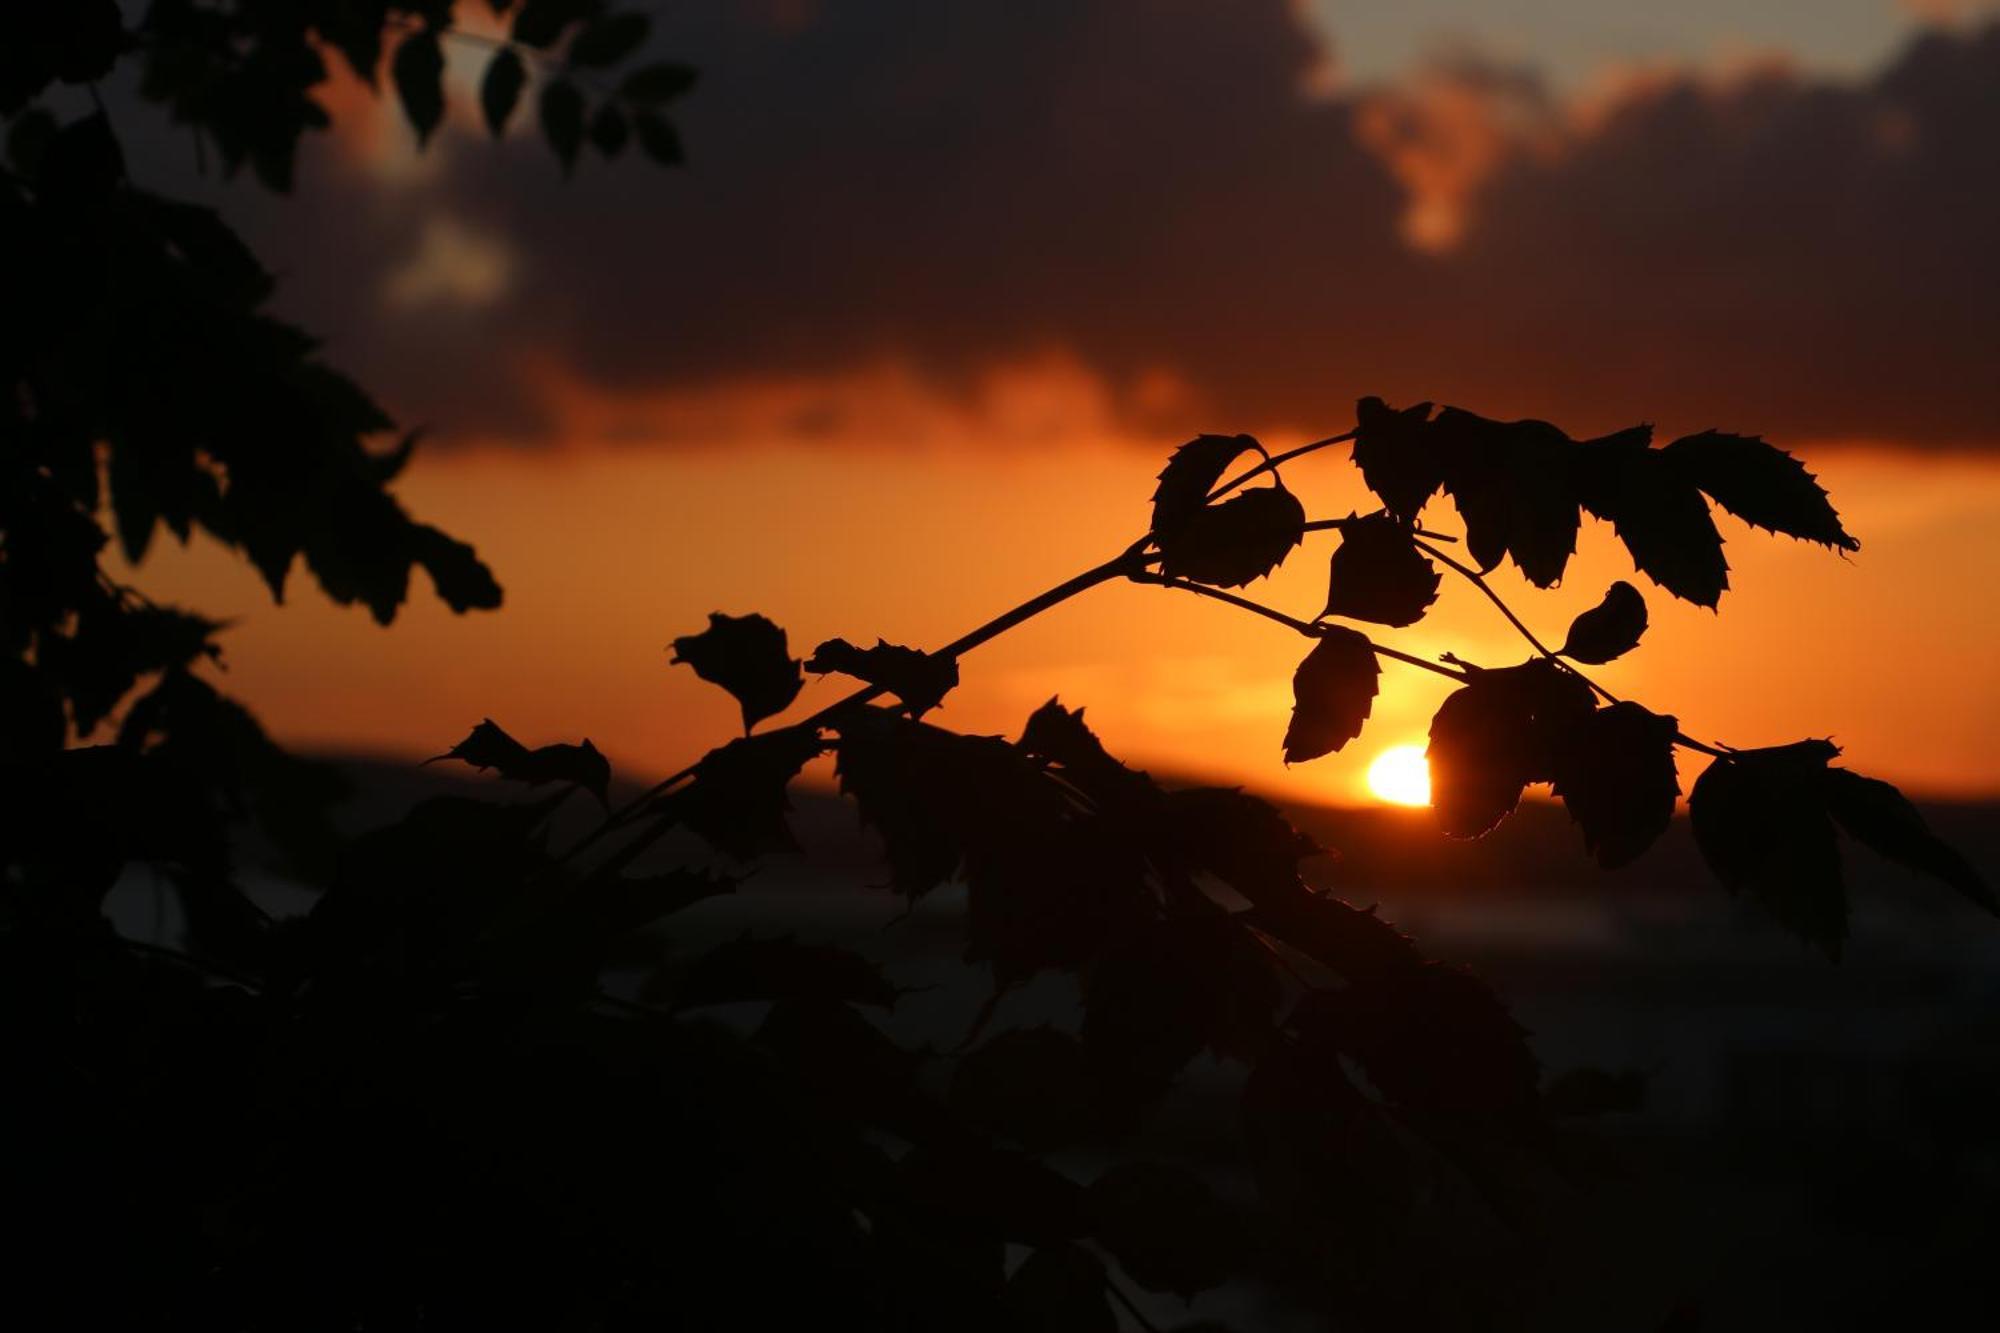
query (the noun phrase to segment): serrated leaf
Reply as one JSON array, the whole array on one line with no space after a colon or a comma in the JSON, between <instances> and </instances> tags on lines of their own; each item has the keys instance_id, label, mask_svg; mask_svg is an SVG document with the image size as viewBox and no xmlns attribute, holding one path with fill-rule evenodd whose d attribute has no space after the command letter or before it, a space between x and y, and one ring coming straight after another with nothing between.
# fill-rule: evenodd
<instances>
[{"instance_id":1,"label":"serrated leaf","mask_svg":"<svg viewBox=\"0 0 2000 1333\"><path fill-rule=\"evenodd\" d=\"M1432 782L1432 808L1440 828L1450 837L1476 838L1491 830L1515 809L1526 784L1554 779L1555 755L1565 735L1594 710L1595 700L1588 686L1574 675L1543 659L1512 668L1475 671L1466 685L1447 697L1432 722L1427 756Z\"/></svg>"},{"instance_id":2,"label":"serrated leaf","mask_svg":"<svg viewBox=\"0 0 2000 1333\"><path fill-rule=\"evenodd\" d=\"M566 175L573 169L583 138L586 107L583 94L574 83L565 78L557 78L543 88L539 104L539 119L544 136L560 162Z\"/></svg>"},{"instance_id":3,"label":"serrated leaf","mask_svg":"<svg viewBox=\"0 0 2000 1333\"><path fill-rule=\"evenodd\" d=\"M585 25L569 46L566 55L569 65L583 67L600 67L613 64L629 55L644 43L650 29L650 18L642 13L626 11L608 14Z\"/></svg>"},{"instance_id":4,"label":"serrated leaf","mask_svg":"<svg viewBox=\"0 0 2000 1333\"><path fill-rule=\"evenodd\" d=\"M1325 614L1401 627L1417 622L1437 598L1442 574L1417 548L1412 530L1386 513L1350 519L1330 560L1329 591Z\"/></svg>"},{"instance_id":5,"label":"serrated leaf","mask_svg":"<svg viewBox=\"0 0 2000 1333\"><path fill-rule=\"evenodd\" d=\"M1654 714L1633 702L1619 702L1592 713L1562 737L1554 771L1554 791L1583 832L1586 847L1606 870L1630 864L1670 826L1679 792L1674 753L1678 724L1674 717Z\"/></svg>"},{"instance_id":6,"label":"serrated leaf","mask_svg":"<svg viewBox=\"0 0 2000 1333\"><path fill-rule=\"evenodd\" d=\"M1444 482L1444 461L1437 448L1437 437L1428 428L1432 404L1426 401L1404 409L1391 409L1378 397L1365 397L1356 404L1357 429L1351 455L1366 484L1393 516L1413 524L1428 500Z\"/></svg>"},{"instance_id":7,"label":"serrated leaf","mask_svg":"<svg viewBox=\"0 0 2000 1333\"><path fill-rule=\"evenodd\" d=\"M1299 666L1293 678L1294 710L1284 741L1285 763L1301 762L1336 751L1360 734L1378 690L1380 668L1370 641L1361 633L1339 626L1321 626L1319 640Z\"/></svg>"},{"instance_id":8,"label":"serrated leaf","mask_svg":"<svg viewBox=\"0 0 2000 1333\"><path fill-rule=\"evenodd\" d=\"M408 36L398 45L392 64L392 76L400 101L421 145L425 144L441 122L444 114L443 78L444 60L437 31L428 28Z\"/></svg>"},{"instance_id":9,"label":"serrated leaf","mask_svg":"<svg viewBox=\"0 0 2000 1333\"><path fill-rule=\"evenodd\" d=\"M481 82L480 99L483 116L491 133L497 138L504 134L507 124L516 108L527 77L524 63L514 47L506 46L497 51L489 62Z\"/></svg>"},{"instance_id":10,"label":"serrated leaf","mask_svg":"<svg viewBox=\"0 0 2000 1333\"><path fill-rule=\"evenodd\" d=\"M1303 539L1305 515L1299 500L1280 485L1249 490L1210 506L1192 511L1155 535L1162 555L1162 570L1166 575L1224 587L1238 587L1271 573Z\"/></svg>"},{"instance_id":11,"label":"serrated leaf","mask_svg":"<svg viewBox=\"0 0 2000 1333\"><path fill-rule=\"evenodd\" d=\"M1648 615L1643 597L1628 582L1613 582L1600 604L1574 618L1559 654L1575 661L1593 665L1611 662L1637 646L1647 627Z\"/></svg>"},{"instance_id":12,"label":"serrated leaf","mask_svg":"<svg viewBox=\"0 0 2000 1333\"><path fill-rule=\"evenodd\" d=\"M698 73L693 67L671 63L658 63L635 70L622 81L619 88L620 95L632 102L651 105L673 100L689 91L697 83Z\"/></svg>"},{"instance_id":13,"label":"serrated leaf","mask_svg":"<svg viewBox=\"0 0 2000 1333\"><path fill-rule=\"evenodd\" d=\"M1837 768L1828 768L1824 779L1828 811L1846 833L1878 854L1918 872L1938 878L1987 911L2000 916L2000 901L1971 864L1956 850L1936 835L1916 807L1891 784Z\"/></svg>"},{"instance_id":14,"label":"serrated leaf","mask_svg":"<svg viewBox=\"0 0 2000 1333\"><path fill-rule=\"evenodd\" d=\"M1159 476L1153 499L1153 531L1158 531L1176 524L1204 506L1231 463L1245 452L1265 453L1258 442L1248 435L1203 434L1178 447Z\"/></svg>"},{"instance_id":15,"label":"serrated leaf","mask_svg":"<svg viewBox=\"0 0 2000 1333\"><path fill-rule=\"evenodd\" d=\"M1576 455L1578 493L1583 507L1597 518L1610 522L1630 553L1636 567L1675 596L1714 609L1728 586L1728 565L1722 553L1723 542L1700 491L1661 451L1650 448L1634 431L1581 445Z\"/></svg>"},{"instance_id":16,"label":"serrated leaf","mask_svg":"<svg viewBox=\"0 0 2000 1333\"><path fill-rule=\"evenodd\" d=\"M700 678L723 687L739 701L746 732L762 719L784 711L796 697L805 682L798 661L789 656L785 631L760 614L736 617L717 612L709 615L709 629L699 634L676 638L671 646L673 664L689 664Z\"/></svg>"},{"instance_id":17,"label":"serrated leaf","mask_svg":"<svg viewBox=\"0 0 2000 1333\"><path fill-rule=\"evenodd\" d=\"M837 673L848 675L895 694L916 717L940 705L945 695L958 684L959 672L956 660L880 640L873 648L861 649L838 637L820 644L805 665L805 670L818 674Z\"/></svg>"},{"instance_id":18,"label":"serrated leaf","mask_svg":"<svg viewBox=\"0 0 2000 1333\"><path fill-rule=\"evenodd\" d=\"M1558 583L1575 548L1580 519L1570 460L1577 446L1558 428L1539 420L1497 422L1458 408L1445 407L1428 429L1444 466L1444 488L1452 497L1465 524L1467 549L1482 572L1490 572L1509 554L1530 582L1545 588Z\"/></svg>"},{"instance_id":19,"label":"serrated leaf","mask_svg":"<svg viewBox=\"0 0 2000 1333\"><path fill-rule=\"evenodd\" d=\"M587 738L580 744L553 744L530 750L488 718L481 721L464 740L445 753L424 762L433 763L448 759L463 762L478 769L492 769L502 778L534 787L553 782L568 782L594 795L601 805L607 804L610 770L608 761Z\"/></svg>"},{"instance_id":20,"label":"serrated leaf","mask_svg":"<svg viewBox=\"0 0 2000 1333\"><path fill-rule=\"evenodd\" d=\"M1754 526L1848 551L1859 550L1859 543L1845 531L1824 490L1800 460L1757 437L1728 434L1711 430L1672 441L1662 452L1676 469L1726 510Z\"/></svg>"},{"instance_id":21,"label":"serrated leaf","mask_svg":"<svg viewBox=\"0 0 2000 1333\"><path fill-rule=\"evenodd\" d=\"M685 153L678 133L670 122L651 110L640 110L633 114L633 128L643 153L661 166L678 166L685 164Z\"/></svg>"}]
</instances>

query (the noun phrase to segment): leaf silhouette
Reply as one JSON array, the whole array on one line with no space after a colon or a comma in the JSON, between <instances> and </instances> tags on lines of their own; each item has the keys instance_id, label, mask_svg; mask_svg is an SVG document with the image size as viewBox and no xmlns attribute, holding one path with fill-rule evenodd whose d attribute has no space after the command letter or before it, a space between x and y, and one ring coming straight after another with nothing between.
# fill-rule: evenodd
<instances>
[{"instance_id":1,"label":"leaf silhouette","mask_svg":"<svg viewBox=\"0 0 2000 1333\"><path fill-rule=\"evenodd\" d=\"M709 615L709 628L699 634L676 638L671 645L673 663L690 665L701 679L721 686L739 701L746 732L762 719L784 711L796 697L804 683L799 661L789 656L785 631L761 614L734 617L718 612Z\"/></svg>"},{"instance_id":2,"label":"leaf silhouette","mask_svg":"<svg viewBox=\"0 0 2000 1333\"><path fill-rule=\"evenodd\" d=\"M938 706L960 678L955 658L937 656L880 640L873 648L861 649L838 637L818 645L804 669L819 675L836 672L854 677L895 694L916 717Z\"/></svg>"},{"instance_id":3,"label":"leaf silhouette","mask_svg":"<svg viewBox=\"0 0 2000 1333\"><path fill-rule=\"evenodd\" d=\"M1662 452L1681 473L1725 509L1754 526L1848 551L1859 550L1859 543L1845 531L1824 490L1800 460L1757 437L1728 434L1711 430L1672 441Z\"/></svg>"},{"instance_id":4,"label":"leaf silhouette","mask_svg":"<svg viewBox=\"0 0 2000 1333\"><path fill-rule=\"evenodd\" d=\"M1306 891L1297 866L1302 859L1327 854L1327 849L1295 828L1271 803L1235 788L1208 787L1177 790L1166 796L1166 820L1175 837L1178 854L1191 866L1216 876L1258 907L1287 906Z\"/></svg>"},{"instance_id":5,"label":"leaf silhouette","mask_svg":"<svg viewBox=\"0 0 2000 1333\"><path fill-rule=\"evenodd\" d=\"M1576 661L1593 665L1611 662L1637 646L1647 627L1648 615L1644 599L1636 589L1623 580L1613 583L1599 604L1574 618L1559 654Z\"/></svg>"},{"instance_id":6,"label":"leaf silhouette","mask_svg":"<svg viewBox=\"0 0 2000 1333\"><path fill-rule=\"evenodd\" d=\"M1627 701L1613 704L1583 717L1561 737L1555 756L1554 790L1583 832L1586 847L1606 870L1630 864L1669 827L1679 793L1674 754L1677 721Z\"/></svg>"},{"instance_id":7,"label":"leaf silhouette","mask_svg":"<svg viewBox=\"0 0 2000 1333\"><path fill-rule=\"evenodd\" d=\"M1575 548L1579 524L1578 501L1570 471L1576 445L1558 428L1536 419L1500 423L1454 407L1446 407L1429 427L1444 462L1444 488L1452 497L1465 524L1467 549L1482 572L1491 571L1508 554L1531 582L1545 588L1558 583Z\"/></svg>"},{"instance_id":8,"label":"leaf silhouette","mask_svg":"<svg viewBox=\"0 0 2000 1333\"><path fill-rule=\"evenodd\" d=\"M1243 491L1217 504L1192 511L1155 532L1165 575L1226 587L1241 586L1270 573L1304 537L1305 512L1298 499L1280 484Z\"/></svg>"},{"instance_id":9,"label":"leaf silhouette","mask_svg":"<svg viewBox=\"0 0 2000 1333\"><path fill-rule=\"evenodd\" d=\"M1448 696L1432 721L1428 751L1434 815L1441 829L1451 837L1475 838L1490 830L1511 813L1528 783L1554 780L1554 757L1564 736L1595 709L1595 700L1589 687L1573 674L1542 658L1519 666L1497 670L1475 670L1467 685Z\"/></svg>"},{"instance_id":10,"label":"leaf silhouette","mask_svg":"<svg viewBox=\"0 0 2000 1333\"><path fill-rule=\"evenodd\" d=\"M1206 505L1208 496L1217 486L1231 463L1245 452L1265 453L1260 445L1252 436L1204 434L1178 447L1159 476L1153 499L1153 530L1157 532L1175 525Z\"/></svg>"},{"instance_id":11,"label":"leaf silhouette","mask_svg":"<svg viewBox=\"0 0 2000 1333\"><path fill-rule=\"evenodd\" d=\"M623 150L630 136L630 125L622 109L614 102L604 102L591 118L588 133L592 145L607 159L616 157Z\"/></svg>"},{"instance_id":12,"label":"leaf silhouette","mask_svg":"<svg viewBox=\"0 0 2000 1333\"><path fill-rule=\"evenodd\" d=\"M406 38L398 45L392 64L393 80L406 115L417 135L420 146L426 143L443 119L444 101L442 82L445 62L436 30L427 28Z\"/></svg>"},{"instance_id":13,"label":"leaf silhouette","mask_svg":"<svg viewBox=\"0 0 2000 1333\"><path fill-rule=\"evenodd\" d=\"M1907 867L1938 878L1990 913L2000 915L2000 901L1969 862L1957 851L1933 833L1919 811L1891 784L1843 769L1829 768L1825 776L1826 801L1833 817L1845 832L1878 854Z\"/></svg>"},{"instance_id":14,"label":"leaf silhouette","mask_svg":"<svg viewBox=\"0 0 2000 1333\"><path fill-rule=\"evenodd\" d=\"M1810 740L1783 747L1733 752L1714 760L1696 781L1688 801L1692 831L1706 863L1729 890L1754 892L1778 921L1837 959L1848 931L1848 905L1834 828L1825 806L1823 784L1829 762L1839 751L1827 741Z\"/></svg>"},{"instance_id":15,"label":"leaf silhouette","mask_svg":"<svg viewBox=\"0 0 2000 1333\"><path fill-rule=\"evenodd\" d=\"M609 763L587 738L580 744L552 744L530 750L488 718L477 725L466 738L444 754L424 762L433 763L448 759L458 760L479 769L493 769L502 778L534 787L553 782L568 782L595 796L600 805L608 804Z\"/></svg>"},{"instance_id":16,"label":"leaf silhouette","mask_svg":"<svg viewBox=\"0 0 2000 1333\"><path fill-rule=\"evenodd\" d=\"M697 765L691 785L659 798L655 809L674 818L721 851L741 861L766 853L796 850L786 817L791 808L787 788L804 764L822 750L816 729L797 726L740 738L709 752Z\"/></svg>"},{"instance_id":17,"label":"leaf silhouette","mask_svg":"<svg viewBox=\"0 0 2000 1333\"><path fill-rule=\"evenodd\" d=\"M633 114L633 129L642 150L656 163L663 166L676 166L685 163L685 152L677 131L666 118L649 109L640 109Z\"/></svg>"},{"instance_id":18,"label":"leaf silhouette","mask_svg":"<svg viewBox=\"0 0 2000 1333\"><path fill-rule=\"evenodd\" d=\"M1380 669L1370 641L1359 632L1339 626L1320 626L1318 641L1293 674L1294 708L1284 741L1284 759L1287 764L1315 758L1338 750L1361 733L1378 689Z\"/></svg>"},{"instance_id":19,"label":"leaf silhouette","mask_svg":"<svg viewBox=\"0 0 2000 1333\"><path fill-rule=\"evenodd\" d=\"M584 96L575 83L566 78L556 78L544 86L539 103L539 119L544 136L560 162L566 176L573 170L584 135L586 106Z\"/></svg>"},{"instance_id":20,"label":"leaf silhouette","mask_svg":"<svg viewBox=\"0 0 2000 1333\"><path fill-rule=\"evenodd\" d=\"M1201 1178L1183 1166L1134 1160L1109 1167L1085 1189L1082 1204L1085 1222L1093 1238L1109 1252L1132 1280L1149 1291L1173 1293L1186 1300L1229 1279L1243 1247L1239 1221Z\"/></svg>"},{"instance_id":21,"label":"leaf silhouette","mask_svg":"<svg viewBox=\"0 0 2000 1333\"><path fill-rule=\"evenodd\" d=\"M1326 614L1401 627L1417 622L1437 598L1442 574L1416 547L1413 531L1386 513L1360 518L1351 517L1331 558Z\"/></svg>"},{"instance_id":22,"label":"leaf silhouette","mask_svg":"<svg viewBox=\"0 0 2000 1333\"><path fill-rule=\"evenodd\" d=\"M1675 596L1714 609L1728 586L1728 565L1722 553L1723 542L1699 489L1663 452L1649 447L1650 429L1638 428L1582 445L1576 455L1579 496L1586 511L1609 523L1627 547L1637 568Z\"/></svg>"},{"instance_id":23,"label":"leaf silhouette","mask_svg":"<svg viewBox=\"0 0 2000 1333\"><path fill-rule=\"evenodd\" d=\"M1426 502L1444 482L1444 464L1435 436L1428 428L1432 404L1426 401L1405 409L1390 409L1380 397L1362 397L1356 408L1357 429L1351 455L1366 484L1392 516L1414 524Z\"/></svg>"},{"instance_id":24,"label":"leaf silhouette","mask_svg":"<svg viewBox=\"0 0 2000 1333\"><path fill-rule=\"evenodd\" d=\"M497 138L504 134L507 124L515 110L526 82L525 66L517 50L511 46L503 46L489 61L481 83L480 99L483 116L491 133Z\"/></svg>"}]
</instances>

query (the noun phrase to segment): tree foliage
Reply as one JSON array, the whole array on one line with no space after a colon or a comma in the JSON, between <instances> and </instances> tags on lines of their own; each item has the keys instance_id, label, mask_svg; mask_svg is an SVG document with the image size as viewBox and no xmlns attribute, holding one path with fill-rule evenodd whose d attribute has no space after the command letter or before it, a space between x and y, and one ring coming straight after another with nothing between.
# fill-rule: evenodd
<instances>
[{"instance_id":1,"label":"tree foliage","mask_svg":"<svg viewBox=\"0 0 2000 1333\"><path fill-rule=\"evenodd\" d=\"M1546 783L1605 867L1643 855L1677 808L1676 747L1711 757L1688 802L1696 839L1720 879L1832 954L1848 930L1836 830L1996 911L1989 887L1891 786L1835 766L1829 742L1740 750L1693 740L1674 718L1607 695L1577 670L1633 651L1646 627L1644 598L1622 581L1573 624L1560 652L1492 666L1410 655L1377 637L1427 614L1447 568L1474 583L1507 559L1540 587L1560 580L1591 516L1611 524L1639 570L1673 595L1713 607L1728 583L1709 501L1775 533L1856 549L1804 466L1755 437L1701 433L1655 449L1648 427L1579 442L1552 425L1363 399L1353 432L1276 456L1248 436L1199 436L1160 473L1150 530L1116 557L938 652L828 640L801 663L773 620L721 614L672 642L673 658L736 699L746 731L557 846L556 814L578 789L608 805L613 773L592 742L527 745L487 718L443 755L526 788L518 801L438 797L343 845L323 817L334 787L207 682L221 626L112 580L101 555L203 532L244 554L280 598L301 563L328 596L392 621L419 566L453 610L496 608L501 589L470 547L408 516L389 489L415 444L302 333L265 313L271 279L215 215L134 189L101 111L60 122L41 104L53 84L92 84L124 57L143 63L145 96L272 189L288 189L330 52L372 84L387 74L420 142L442 130L453 4L156 0L132 23L110 2L11 10L0 30L0 109L11 120L0 224L9 281L0 408L0 724L10 801L0 806L0 1055L19 1090L0 1113L12 1301L88 1326L1116 1329L1141 1291L1187 1298L1250 1274L1299 1274L1333 1319L1376 1327L1519 1327L1488 1275L1495 1239L1578 1161L1564 1115L1629 1100L1629 1087L1545 1081L1527 1035L1485 983L1305 878L1324 851L1267 803L1235 788L1173 788L1115 759L1077 710L1049 700L1014 737L964 735L923 720L957 684L962 655L1045 607L1117 578L1190 592L1285 625L1307 639L1282 757L1309 762L1363 733L1384 660L1455 681L1431 728L1435 821L1445 836L1478 837ZM964 960L990 977L995 1001L956 1050L900 1045L884 1022L913 998L869 958L811 940L746 936L701 948L680 921L793 840L789 788L821 758L882 845L889 889L912 902L962 886ZM642 62L648 19L592 0L522 0L480 78L479 114L502 134L528 95L565 171L590 147L680 161L666 107L694 82L684 66ZM1198 1060L1238 1069L1239 1162L1262 1190L1254 1209L1193 1168L1133 1148ZM1239 595L1320 529L1338 529L1325 611L1305 621ZM120 938L102 915L106 893L136 867L174 886L188 927L178 949ZM1378 510L1314 523L1280 468L1347 440ZM304 916L275 920L242 886L246 828L316 897ZM1052 971L1075 980L1074 1021L992 1030L1001 995ZM860 688L805 719L757 730L796 702L807 671L852 677ZM1419 523L1441 495L1455 508L1470 566ZM639 858L676 831L714 852L661 868Z\"/></svg>"}]
</instances>

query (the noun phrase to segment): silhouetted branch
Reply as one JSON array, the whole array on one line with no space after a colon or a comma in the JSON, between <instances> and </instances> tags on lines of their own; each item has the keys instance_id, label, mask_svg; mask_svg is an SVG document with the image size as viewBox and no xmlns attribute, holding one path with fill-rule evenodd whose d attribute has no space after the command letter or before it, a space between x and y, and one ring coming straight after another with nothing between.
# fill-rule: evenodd
<instances>
[{"instance_id":1,"label":"silhouetted branch","mask_svg":"<svg viewBox=\"0 0 2000 1333\"><path fill-rule=\"evenodd\" d=\"M1356 431L1349 432L1321 439L1274 456L1267 457L1264 461L1220 486L1206 498L1210 503L1222 497L1263 473L1273 471L1283 464L1305 455L1337 444L1349 442L1355 438Z\"/></svg>"}]
</instances>

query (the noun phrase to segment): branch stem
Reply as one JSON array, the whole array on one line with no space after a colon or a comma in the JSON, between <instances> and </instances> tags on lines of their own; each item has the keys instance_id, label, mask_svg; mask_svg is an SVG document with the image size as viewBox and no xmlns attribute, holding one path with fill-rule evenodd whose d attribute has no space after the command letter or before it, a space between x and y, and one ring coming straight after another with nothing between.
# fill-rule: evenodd
<instances>
[{"instance_id":1,"label":"branch stem","mask_svg":"<svg viewBox=\"0 0 2000 1333\"><path fill-rule=\"evenodd\" d=\"M1351 431L1321 439L1268 458L1220 486L1207 497L1207 502L1211 503L1237 489L1247 482L1267 472L1272 472L1284 463L1330 446L1351 441L1357 432Z\"/></svg>"}]
</instances>

